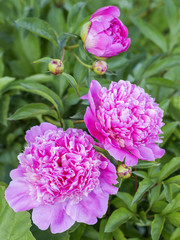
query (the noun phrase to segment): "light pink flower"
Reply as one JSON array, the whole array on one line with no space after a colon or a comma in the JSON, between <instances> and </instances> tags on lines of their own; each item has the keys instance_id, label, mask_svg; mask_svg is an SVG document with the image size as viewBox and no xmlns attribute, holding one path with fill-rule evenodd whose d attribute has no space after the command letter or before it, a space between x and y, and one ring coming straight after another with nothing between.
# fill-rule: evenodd
<instances>
[{"instance_id":1,"label":"light pink flower","mask_svg":"<svg viewBox=\"0 0 180 240\"><path fill-rule=\"evenodd\" d=\"M155 144L162 142L158 135L162 133L161 128L164 125L162 121L163 112L149 95L141 88L126 81L120 80L118 83L114 82L110 83L109 89L103 88L101 86L97 81L93 80L91 83L88 95L82 97L82 99L88 99L90 104L86 111L84 119L89 132L103 144L105 149L116 159L122 161L125 159L125 165L130 166L137 165L138 159L152 161L163 156L165 151Z\"/></svg>"},{"instance_id":2,"label":"light pink flower","mask_svg":"<svg viewBox=\"0 0 180 240\"><path fill-rule=\"evenodd\" d=\"M98 57L102 57L107 58L118 55L119 53L124 52L127 50L130 44L130 38L127 38L128 34L128 30L127 27L117 18L120 16L120 12L118 8L113 6L108 6L99 9L95 12L89 20L91 23L90 27L84 42L85 47L87 51L94 55ZM82 39L84 40L84 36Z\"/></svg>"},{"instance_id":3,"label":"light pink flower","mask_svg":"<svg viewBox=\"0 0 180 240\"><path fill-rule=\"evenodd\" d=\"M118 189L111 184L116 184L116 169L109 161L94 150L93 146L95 143L92 137L82 130L74 129L70 129L64 131L49 123L42 123L41 125L32 127L26 134L25 138L28 143L23 153L18 156L20 163L17 169L11 171L10 175L12 180L5 193L5 197L10 206L16 211L23 211L33 209L32 216L32 220L40 229L45 230L50 226L52 233L59 233L64 231L71 227L75 221L90 224L96 224L97 218L101 218L107 211L109 194L115 194Z\"/></svg>"}]
</instances>

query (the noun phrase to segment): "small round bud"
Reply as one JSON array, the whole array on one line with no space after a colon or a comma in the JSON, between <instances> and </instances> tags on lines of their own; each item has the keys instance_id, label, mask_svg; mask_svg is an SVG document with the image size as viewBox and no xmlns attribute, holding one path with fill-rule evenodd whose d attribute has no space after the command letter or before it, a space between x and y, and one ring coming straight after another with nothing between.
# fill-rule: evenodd
<instances>
[{"instance_id":1,"label":"small round bud","mask_svg":"<svg viewBox=\"0 0 180 240\"><path fill-rule=\"evenodd\" d=\"M48 67L50 72L55 75L58 75L62 73L64 69L64 65L62 61L58 59L54 59L49 63Z\"/></svg>"},{"instance_id":2,"label":"small round bud","mask_svg":"<svg viewBox=\"0 0 180 240\"><path fill-rule=\"evenodd\" d=\"M117 167L117 173L120 178L126 179L130 177L131 177L132 172L132 168L129 166L127 166L123 163Z\"/></svg>"},{"instance_id":3,"label":"small round bud","mask_svg":"<svg viewBox=\"0 0 180 240\"><path fill-rule=\"evenodd\" d=\"M80 36L83 42L84 43L86 39L86 37L88 33L89 29L91 25L91 24L90 20L89 22L87 22L83 25L81 29Z\"/></svg>"},{"instance_id":4,"label":"small round bud","mask_svg":"<svg viewBox=\"0 0 180 240\"><path fill-rule=\"evenodd\" d=\"M100 75L104 75L106 73L107 69L107 63L104 61L98 61L100 60L96 61L93 63L93 70L96 74Z\"/></svg>"}]
</instances>

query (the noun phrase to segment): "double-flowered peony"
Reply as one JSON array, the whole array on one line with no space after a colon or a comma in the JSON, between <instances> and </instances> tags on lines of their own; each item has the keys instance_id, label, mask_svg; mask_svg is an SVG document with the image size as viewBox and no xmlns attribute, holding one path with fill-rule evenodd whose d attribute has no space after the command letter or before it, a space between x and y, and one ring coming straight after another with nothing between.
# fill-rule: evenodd
<instances>
[{"instance_id":1,"label":"double-flowered peony","mask_svg":"<svg viewBox=\"0 0 180 240\"><path fill-rule=\"evenodd\" d=\"M120 12L118 8L113 6L108 6L99 9L95 12L89 20L89 22L84 25L81 32L81 37L84 43L86 50L90 53L98 57L109 58L127 50L130 44L130 38L127 38L128 34L128 28L117 18L120 16Z\"/></svg>"},{"instance_id":2,"label":"double-flowered peony","mask_svg":"<svg viewBox=\"0 0 180 240\"><path fill-rule=\"evenodd\" d=\"M103 144L105 149L117 160L124 161L127 166L132 166L137 165L138 159L152 161L163 156L165 151L155 144L162 142L159 136L162 132L160 128L164 125L162 121L163 112L154 101L154 99L141 88L127 81L120 80L119 82L112 82L109 87L109 89L102 87L97 81L93 80L91 83L88 95L82 97L82 99L88 99L90 105L87 109L84 119L89 132Z\"/></svg>"},{"instance_id":3,"label":"double-flowered peony","mask_svg":"<svg viewBox=\"0 0 180 240\"><path fill-rule=\"evenodd\" d=\"M96 224L97 218L101 218L107 211L109 194L116 194L117 188L111 184L116 184L116 169L109 161L94 150L93 145L95 145L93 138L81 130L75 129L69 129L64 131L49 123L43 123L39 126L35 126L28 130L25 137L28 144L23 152L18 157L20 163L17 169L11 171L10 175L12 180L5 193L5 197L10 206L16 211L23 211L33 209L32 216L32 220L40 229L45 230L50 226L52 233L59 233L64 231L71 227L75 221L90 224Z\"/></svg>"}]
</instances>

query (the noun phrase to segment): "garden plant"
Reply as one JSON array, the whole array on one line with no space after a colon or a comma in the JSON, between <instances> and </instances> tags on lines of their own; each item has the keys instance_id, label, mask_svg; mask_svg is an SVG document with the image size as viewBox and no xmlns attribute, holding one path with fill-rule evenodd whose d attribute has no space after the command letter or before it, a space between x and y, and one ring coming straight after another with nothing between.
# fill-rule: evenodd
<instances>
[{"instance_id":1,"label":"garden plant","mask_svg":"<svg viewBox=\"0 0 180 240\"><path fill-rule=\"evenodd\" d=\"M70 0L0 0L0 207L0 240L159 240L180 240L180 232L180 105L180 0L112 0L108 1L86 0L82 1Z\"/></svg>"}]
</instances>

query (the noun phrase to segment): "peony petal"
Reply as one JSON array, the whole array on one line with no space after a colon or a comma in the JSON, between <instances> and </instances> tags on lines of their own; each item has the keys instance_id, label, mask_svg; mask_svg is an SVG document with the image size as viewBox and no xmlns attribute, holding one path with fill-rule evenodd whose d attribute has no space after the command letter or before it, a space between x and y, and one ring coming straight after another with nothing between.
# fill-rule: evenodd
<instances>
[{"instance_id":1,"label":"peony petal","mask_svg":"<svg viewBox=\"0 0 180 240\"><path fill-rule=\"evenodd\" d=\"M33 209L32 216L32 220L34 224L38 226L38 228L42 230L46 230L49 226L52 220L52 212L53 206L51 205L44 205Z\"/></svg>"},{"instance_id":2,"label":"peony petal","mask_svg":"<svg viewBox=\"0 0 180 240\"><path fill-rule=\"evenodd\" d=\"M14 180L16 178L20 177L24 177L24 172L25 172L23 168L22 169L21 165L19 165L18 168L11 171L10 174L11 179Z\"/></svg>"},{"instance_id":3,"label":"peony petal","mask_svg":"<svg viewBox=\"0 0 180 240\"><path fill-rule=\"evenodd\" d=\"M119 183L115 180L117 179L116 170L115 166L108 160L108 164L106 168L101 170L101 174L99 178L100 182L100 185L104 193L105 192L109 194L116 194L118 190L118 188L113 186L112 184L116 184Z\"/></svg>"},{"instance_id":4,"label":"peony petal","mask_svg":"<svg viewBox=\"0 0 180 240\"><path fill-rule=\"evenodd\" d=\"M110 15L114 17L114 18L118 18L120 16L120 12L118 8L114 6L105 6L107 7L103 7L99 9L93 14L89 20L92 21L93 19L94 18L101 15Z\"/></svg>"},{"instance_id":5,"label":"peony petal","mask_svg":"<svg viewBox=\"0 0 180 240\"><path fill-rule=\"evenodd\" d=\"M42 136L40 135L44 134L45 131L50 130L57 130L57 127L55 125L45 122L43 124L42 122L40 126L35 126L31 128L31 129L26 132L25 139L28 143L32 143L34 142L36 137L38 136Z\"/></svg>"},{"instance_id":6,"label":"peony petal","mask_svg":"<svg viewBox=\"0 0 180 240\"><path fill-rule=\"evenodd\" d=\"M133 166L137 165L138 161L138 158L135 156L129 153L127 153L126 156L125 160L125 164L128 166Z\"/></svg>"},{"instance_id":7,"label":"peony petal","mask_svg":"<svg viewBox=\"0 0 180 240\"><path fill-rule=\"evenodd\" d=\"M116 160L121 161L123 162L126 154L126 151L119 147L120 148L113 146L110 142L109 144L108 140L105 140L104 148L109 152L111 156L113 156Z\"/></svg>"},{"instance_id":8,"label":"peony petal","mask_svg":"<svg viewBox=\"0 0 180 240\"><path fill-rule=\"evenodd\" d=\"M154 144L149 144L145 146L149 148L150 148L153 152L155 159L160 158L165 154L165 150L160 148L158 145Z\"/></svg>"},{"instance_id":9,"label":"peony petal","mask_svg":"<svg viewBox=\"0 0 180 240\"><path fill-rule=\"evenodd\" d=\"M151 149L145 146L139 146L138 149L140 153L141 157L142 155L142 160L154 161L155 159L154 155Z\"/></svg>"},{"instance_id":10,"label":"peony petal","mask_svg":"<svg viewBox=\"0 0 180 240\"><path fill-rule=\"evenodd\" d=\"M22 211L30 210L31 209L38 206L41 203L39 203L35 200L33 200L29 194L29 188L28 181L27 183L24 179L18 178L15 180L11 181L9 186L8 187L5 192L5 197L7 201L10 206L15 212Z\"/></svg>"},{"instance_id":11,"label":"peony petal","mask_svg":"<svg viewBox=\"0 0 180 240\"><path fill-rule=\"evenodd\" d=\"M87 127L89 132L96 138L101 142L103 142L104 141L103 136L97 129L95 125L95 124L97 120L95 116L93 114L90 108L88 107L85 114L84 119L86 126Z\"/></svg>"},{"instance_id":12,"label":"peony petal","mask_svg":"<svg viewBox=\"0 0 180 240\"><path fill-rule=\"evenodd\" d=\"M94 80L92 80L90 85L90 89L88 94L88 98L93 114L96 114L96 111L99 106L101 102L101 100L99 96L101 90L101 86L98 81Z\"/></svg>"},{"instance_id":13,"label":"peony petal","mask_svg":"<svg viewBox=\"0 0 180 240\"><path fill-rule=\"evenodd\" d=\"M105 193L104 194L100 188L90 192L88 196L83 198L78 204L74 204L71 202L68 203L66 207L66 210L67 214L71 216L75 221L90 224L95 224L97 221L97 217L101 218L106 212L108 207L108 201L109 195Z\"/></svg>"},{"instance_id":14,"label":"peony petal","mask_svg":"<svg viewBox=\"0 0 180 240\"><path fill-rule=\"evenodd\" d=\"M60 233L65 231L71 227L75 222L71 217L72 216L67 215L66 211L64 209L64 203L59 203L55 205L54 204L53 209L51 225L51 232L55 234L56 233Z\"/></svg>"},{"instance_id":15,"label":"peony petal","mask_svg":"<svg viewBox=\"0 0 180 240\"><path fill-rule=\"evenodd\" d=\"M87 50L89 52L94 55L98 57L101 57L105 52L105 51L111 43L111 38L109 38L109 36L104 33L99 33L99 34L95 36L91 33L91 29L90 29L85 41L85 47Z\"/></svg>"}]
</instances>

